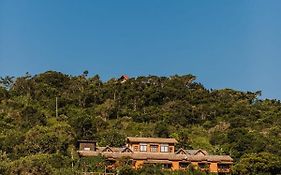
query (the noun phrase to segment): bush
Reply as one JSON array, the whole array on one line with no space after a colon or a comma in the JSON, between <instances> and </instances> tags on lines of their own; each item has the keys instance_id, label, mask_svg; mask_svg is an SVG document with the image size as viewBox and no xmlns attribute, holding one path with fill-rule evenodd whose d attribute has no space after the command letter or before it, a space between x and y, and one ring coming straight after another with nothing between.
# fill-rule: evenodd
<instances>
[{"instance_id":1,"label":"bush","mask_svg":"<svg viewBox=\"0 0 281 175\"><path fill-rule=\"evenodd\" d=\"M136 170L134 170L130 165L126 165L120 168L122 169L119 169L118 174L119 175L137 175Z\"/></svg>"},{"instance_id":2,"label":"bush","mask_svg":"<svg viewBox=\"0 0 281 175\"><path fill-rule=\"evenodd\" d=\"M138 170L138 174L141 175L164 175L164 173L161 169L160 165L156 165L150 164L148 165L144 165L142 168Z\"/></svg>"}]
</instances>

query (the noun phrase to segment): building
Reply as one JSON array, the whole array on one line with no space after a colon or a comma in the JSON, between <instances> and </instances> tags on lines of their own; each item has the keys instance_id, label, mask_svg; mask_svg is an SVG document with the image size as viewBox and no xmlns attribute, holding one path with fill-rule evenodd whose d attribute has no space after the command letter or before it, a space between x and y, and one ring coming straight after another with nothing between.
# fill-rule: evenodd
<instances>
[{"instance_id":1,"label":"building","mask_svg":"<svg viewBox=\"0 0 281 175\"><path fill-rule=\"evenodd\" d=\"M125 83L128 79L129 81L129 76L127 75L123 75L117 80L120 81L121 83Z\"/></svg>"},{"instance_id":2,"label":"building","mask_svg":"<svg viewBox=\"0 0 281 175\"><path fill-rule=\"evenodd\" d=\"M80 156L95 156L102 155L106 157L112 163L111 166L114 167L114 163L119 159L123 157L127 157L131 159L133 168L139 168L145 164L161 164L164 169L178 170L187 168L191 165L203 171L205 171L222 174L231 172L231 167L233 160L230 156L226 155L209 155L206 151L202 150L188 150L180 149L176 151L175 148L175 144L178 142L173 138L156 138L134 137L126 137L127 145L121 148L111 147L97 147L95 141L79 140L79 148L78 152Z\"/></svg>"}]
</instances>

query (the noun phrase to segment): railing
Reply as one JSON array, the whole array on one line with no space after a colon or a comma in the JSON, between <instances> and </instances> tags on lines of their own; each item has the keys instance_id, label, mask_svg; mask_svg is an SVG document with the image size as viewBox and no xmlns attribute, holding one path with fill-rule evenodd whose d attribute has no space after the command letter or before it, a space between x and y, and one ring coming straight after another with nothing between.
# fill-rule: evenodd
<instances>
[{"instance_id":1,"label":"railing","mask_svg":"<svg viewBox=\"0 0 281 175\"><path fill-rule=\"evenodd\" d=\"M83 172L82 175L115 175L115 173L111 173L97 172Z\"/></svg>"},{"instance_id":2,"label":"railing","mask_svg":"<svg viewBox=\"0 0 281 175\"><path fill-rule=\"evenodd\" d=\"M230 168L218 168L218 172L230 172Z\"/></svg>"}]
</instances>

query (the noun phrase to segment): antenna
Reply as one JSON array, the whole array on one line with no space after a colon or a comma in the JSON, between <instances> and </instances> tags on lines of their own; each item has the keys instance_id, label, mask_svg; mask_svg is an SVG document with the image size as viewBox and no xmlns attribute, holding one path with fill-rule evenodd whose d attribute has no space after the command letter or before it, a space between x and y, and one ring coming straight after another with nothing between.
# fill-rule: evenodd
<instances>
[{"instance_id":1,"label":"antenna","mask_svg":"<svg viewBox=\"0 0 281 175\"><path fill-rule=\"evenodd\" d=\"M58 98L56 96L56 118L58 118Z\"/></svg>"}]
</instances>

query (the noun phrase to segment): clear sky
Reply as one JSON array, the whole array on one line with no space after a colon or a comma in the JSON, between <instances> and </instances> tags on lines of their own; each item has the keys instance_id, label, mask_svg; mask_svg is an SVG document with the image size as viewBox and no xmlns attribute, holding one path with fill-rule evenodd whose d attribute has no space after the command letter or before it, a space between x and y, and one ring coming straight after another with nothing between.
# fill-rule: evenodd
<instances>
[{"instance_id":1,"label":"clear sky","mask_svg":"<svg viewBox=\"0 0 281 175\"><path fill-rule=\"evenodd\" d=\"M264 98L281 99L281 0L129 0L84 0L80 1L64 0L0 0L0 76L10 75L17 76L24 75L27 71L33 75L50 70L54 70L73 75L80 75L84 70L88 70L90 75L99 74L103 80L126 74L130 76L151 75L167 76L177 74L181 75L190 73L197 76L197 81L201 82L208 88L218 89L223 88L229 88L246 91L254 91L261 90Z\"/></svg>"}]
</instances>

